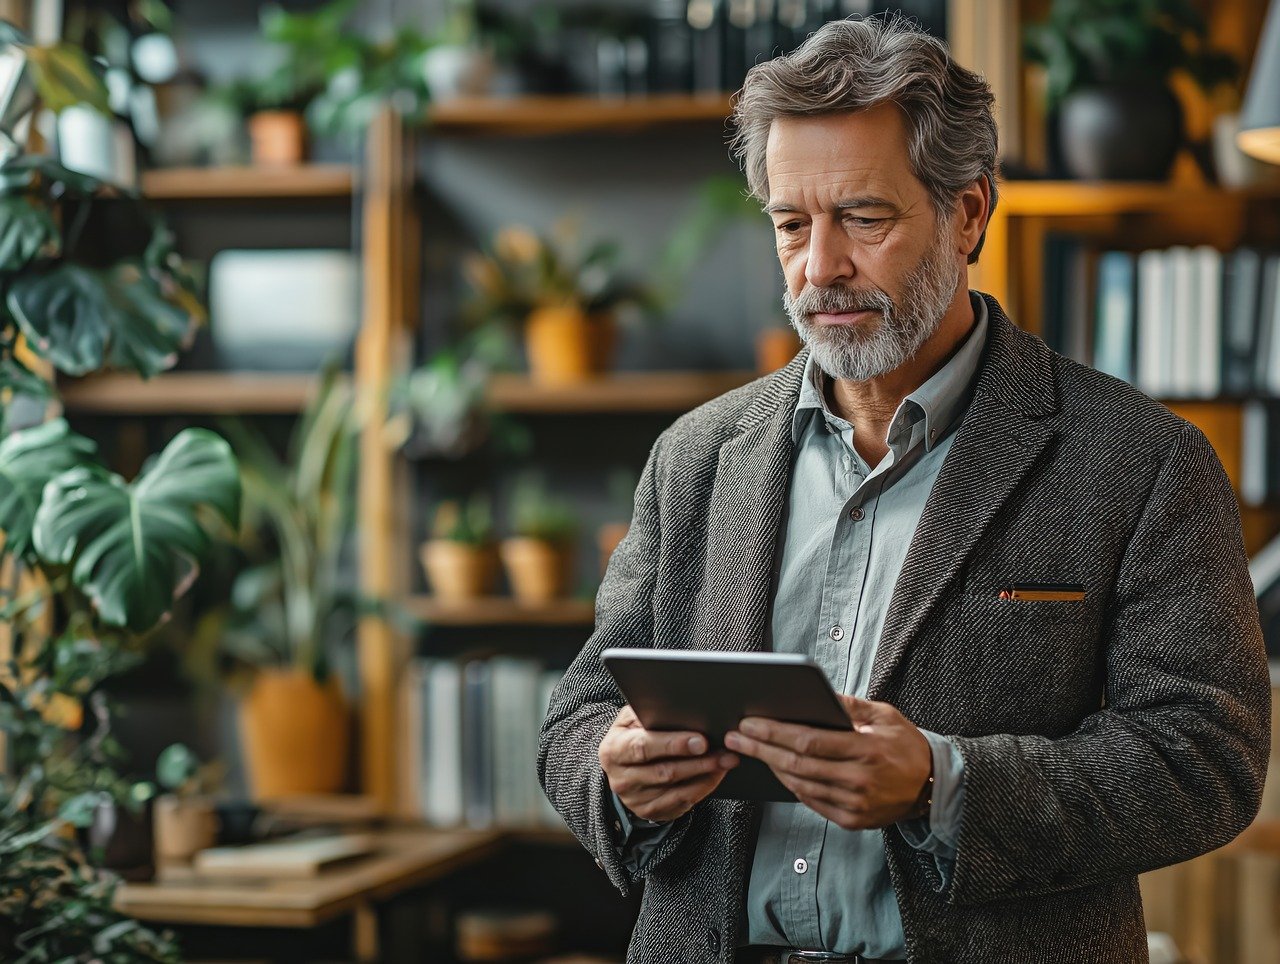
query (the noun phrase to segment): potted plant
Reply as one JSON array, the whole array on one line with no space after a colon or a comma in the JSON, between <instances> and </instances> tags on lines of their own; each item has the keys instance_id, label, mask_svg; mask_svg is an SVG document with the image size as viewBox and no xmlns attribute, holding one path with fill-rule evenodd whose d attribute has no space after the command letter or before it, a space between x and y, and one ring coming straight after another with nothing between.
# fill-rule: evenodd
<instances>
[{"instance_id":1,"label":"potted plant","mask_svg":"<svg viewBox=\"0 0 1280 964\"><path fill-rule=\"evenodd\" d=\"M1234 78L1239 67L1230 55L1209 46L1204 19L1191 4L1172 0L1055 0L1046 21L1027 26L1024 36L1027 58L1045 66L1048 109L1057 112L1059 143L1067 169L1075 178L1153 180L1166 178L1183 139L1181 106L1168 84L1173 72L1184 71L1205 90Z\"/></svg>"},{"instance_id":2,"label":"potted plant","mask_svg":"<svg viewBox=\"0 0 1280 964\"><path fill-rule=\"evenodd\" d=\"M354 473L357 428L352 387L335 369L329 367L312 402L300 418L283 460L257 428L235 419L222 423L241 462L245 499L242 539L249 562L232 583L230 610L222 640L224 652L238 665L250 668L250 683L239 709L240 729L251 794L260 801L298 794L338 792L345 786L349 763L351 709L332 666L328 648L354 631L357 604L342 570L343 549L350 535L354 505Z\"/></svg>"},{"instance_id":3,"label":"potted plant","mask_svg":"<svg viewBox=\"0 0 1280 964\"><path fill-rule=\"evenodd\" d=\"M493 53L479 44L477 18L474 0L446 0L446 11L442 28L424 57L422 66L433 96L439 101L464 95L477 96L487 92L496 69Z\"/></svg>"},{"instance_id":4,"label":"potted plant","mask_svg":"<svg viewBox=\"0 0 1280 964\"><path fill-rule=\"evenodd\" d=\"M498 559L489 502L480 495L464 501L447 500L441 503L435 514L432 537L421 546L421 556L426 575L434 593L442 599L450 601L471 600L492 594L498 573Z\"/></svg>"},{"instance_id":5,"label":"potted plant","mask_svg":"<svg viewBox=\"0 0 1280 964\"><path fill-rule=\"evenodd\" d=\"M156 762L157 783L170 792L156 797L153 805L154 845L157 859L172 861L188 861L198 852L214 845L217 839L218 823L215 803L211 795L220 778L219 768L209 764L202 765L191 750L183 744L173 744L162 751Z\"/></svg>"},{"instance_id":6,"label":"potted plant","mask_svg":"<svg viewBox=\"0 0 1280 964\"><path fill-rule=\"evenodd\" d=\"M647 287L623 279L616 265L621 250L614 242L602 241L585 247L578 242L572 224L563 221L547 238L521 227L509 227L496 234L491 252L472 255L464 267L475 294L467 312L475 322L501 322L523 332L531 375L537 381L549 384L572 384L596 377L611 365L616 339L617 311L627 307L653 308L656 298Z\"/></svg>"},{"instance_id":7,"label":"potted plant","mask_svg":"<svg viewBox=\"0 0 1280 964\"><path fill-rule=\"evenodd\" d=\"M513 594L522 602L540 604L565 596L571 584L574 558L574 544L579 526L572 506L548 493L543 483L534 477L526 476L517 481L511 500L511 526L513 535L501 542L500 553Z\"/></svg>"},{"instance_id":8,"label":"potted plant","mask_svg":"<svg viewBox=\"0 0 1280 964\"><path fill-rule=\"evenodd\" d=\"M80 259L79 229L86 211L103 194L118 193L45 157L26 153L22 131L38 102L51 108L106 99L100 80L74 45L40 46L8 23L0 23L0 36L22 57L19 76L0 103L0 197L4 242L0 249L0 453L0 725L5 737L6 762L0 784L0 959L22 961L83 959L87 947L100 960L177 961L172 940L120 915L111 902L117 879L96 862L113 813L142 811L154 787L122 777L103 683L139 662L139 648L196 579L215 527L238 522L239 484L236 463L226 443L211 432L191 428L179 434L130 482L113 473L99 460L94 443L47 414L58 398L46 374L81 374L111 366L148 376L171 366L201 316L190 273L159 223L144 254L92 266Z\"/></svg>"}]
</instances>

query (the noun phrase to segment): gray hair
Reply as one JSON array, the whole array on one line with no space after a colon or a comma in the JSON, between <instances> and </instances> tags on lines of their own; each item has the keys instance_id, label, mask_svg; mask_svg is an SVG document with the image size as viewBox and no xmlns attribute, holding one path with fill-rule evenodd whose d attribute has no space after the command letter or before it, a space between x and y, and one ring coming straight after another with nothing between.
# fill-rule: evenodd
<instances>
[{"instance_id":1,"label":"gray hair","mask_svg":"<svg viewBox=\"0 0 1280 964\"><path fill-rule=\"evenodd\" d=\"M751 193L764 204L768 201L766 146L772 121L779 116L814 116L866 109L888 102L902 111L908 131L908 153L914 175L925 185L939 219L947 216L963 188L984 176L990 185L990 212L994 212L998 196L996 174L998 133L992 111L994 96L984 78L953 61L944 42L920 30L905 18L877 16L829 22L791 53L753 66L734 102L732 152L741 161ZM975 263L985 240L985 229L968 261Z\"/></svg>"}]
</instances>

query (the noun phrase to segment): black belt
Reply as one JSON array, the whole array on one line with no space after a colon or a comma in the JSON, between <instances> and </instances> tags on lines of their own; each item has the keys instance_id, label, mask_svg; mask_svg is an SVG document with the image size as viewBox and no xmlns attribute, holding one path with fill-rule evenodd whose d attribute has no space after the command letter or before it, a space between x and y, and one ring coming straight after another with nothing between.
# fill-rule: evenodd
<instances>
[{"instance_id":1,"label":"black belt","mask_svg":"<svg viewBox=\"0 0 1280 964\"><path fill-rule=\"evenodd\" d=\"M853 954L846 954L823 951L812 951L765 945L753 945L736 948L735 964L881 964L882 959L872 959Z\"/></svg>"}]
</instances>

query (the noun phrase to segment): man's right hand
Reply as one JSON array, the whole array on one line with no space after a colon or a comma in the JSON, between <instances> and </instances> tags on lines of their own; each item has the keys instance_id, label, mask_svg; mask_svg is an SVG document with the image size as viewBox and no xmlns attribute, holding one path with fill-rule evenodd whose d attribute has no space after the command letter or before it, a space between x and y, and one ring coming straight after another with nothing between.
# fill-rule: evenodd
<instances>
[{"instance_id":1,"label":"man's right hand","mask_svg":"<svg viewBox=\"0 0 1280 964\"><path fill-rule=\"evenodd\" d=\"M665 822L677 819L714 791L729 770L738 764L739 756L728 752L708 753L708 740L701 734L690 732L649 731L643 728L630 706L625 705L599 746L599 760L612 790L630 811L643 819Z\"/></svg>"}]
</instances>

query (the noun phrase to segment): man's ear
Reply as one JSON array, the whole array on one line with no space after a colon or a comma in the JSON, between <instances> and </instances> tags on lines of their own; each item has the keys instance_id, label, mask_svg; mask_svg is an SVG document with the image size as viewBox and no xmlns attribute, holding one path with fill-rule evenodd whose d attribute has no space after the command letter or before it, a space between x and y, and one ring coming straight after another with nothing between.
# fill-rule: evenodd
<instances>
[{"instance_id":1,"label":"man's ear","mask_svg":"<svg viewBox=\"0 0 1280 964\"><path fill-rule=\"evenodd\" d=\"M991 193L989 181L985 173L963 189L957 199L959 223L957 243L959 252L964 254L968 263L973 264L990 216Z\"/></svg>"}]
</instances>

